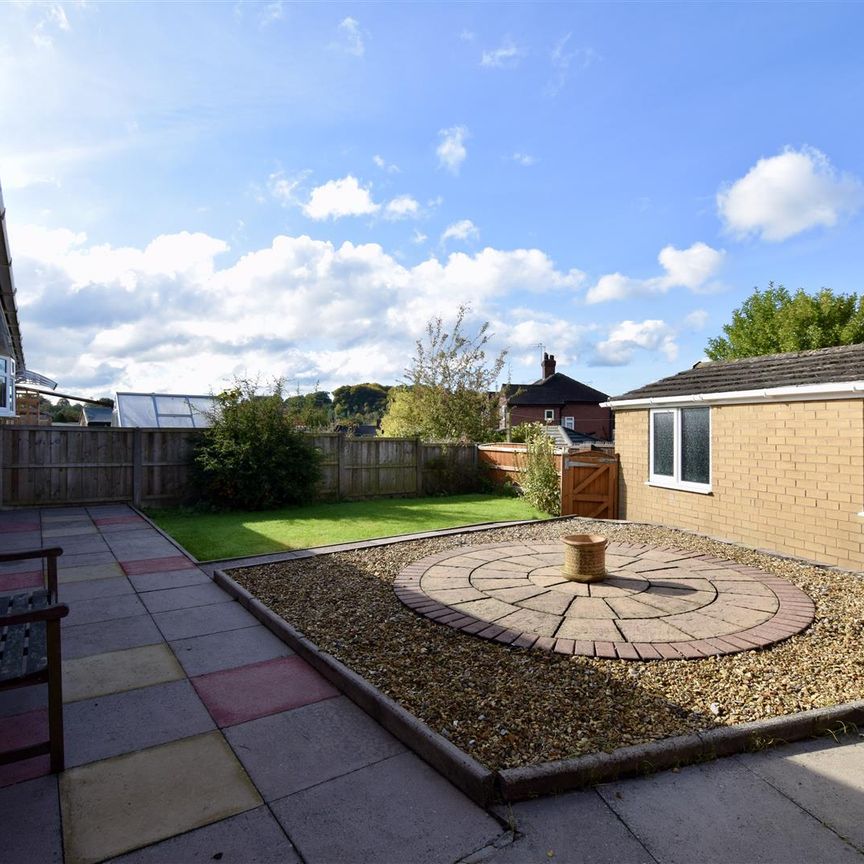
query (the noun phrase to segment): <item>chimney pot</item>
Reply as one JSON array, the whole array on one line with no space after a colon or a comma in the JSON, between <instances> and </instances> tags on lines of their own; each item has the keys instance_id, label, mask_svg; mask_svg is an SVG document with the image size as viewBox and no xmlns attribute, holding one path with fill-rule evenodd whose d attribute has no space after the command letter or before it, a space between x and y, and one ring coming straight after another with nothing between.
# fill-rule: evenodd
<instances>
[{"instance_id":1,"label":"chimney pot","mask_svg":"<svg viewBox=\"0 0 864 864\"><path fill-rule=\"evenodd\" d=\"M544 352L544 356L542 364L543 379L547 378L552 375L555 374L556 364L555 356Z\"/></svg>"}]
</instances>

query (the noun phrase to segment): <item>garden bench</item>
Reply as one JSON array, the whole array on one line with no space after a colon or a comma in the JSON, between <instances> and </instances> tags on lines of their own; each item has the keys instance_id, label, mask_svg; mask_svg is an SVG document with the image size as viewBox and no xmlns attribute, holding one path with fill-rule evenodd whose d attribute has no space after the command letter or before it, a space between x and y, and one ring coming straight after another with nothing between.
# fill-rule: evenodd
<instances>
[{"instance_id":1,"label":"garden bench","mask_svg":"<svg viewBox=\"0 0 864 864\"><path fill-rule=\"evenodd\" d=\"M0 596L0 692L21 687L48 684L49 739L42 742L0 753L0 765L50 753L51 772L61 772L64 767L64 742L63 738L60 619L69 614L68 606L57 603L57 558L63 553L60 547L21 552L0 554L0 563L38 559L44 561L45 587L18 594Z\"/></svg>"}]
</instances>

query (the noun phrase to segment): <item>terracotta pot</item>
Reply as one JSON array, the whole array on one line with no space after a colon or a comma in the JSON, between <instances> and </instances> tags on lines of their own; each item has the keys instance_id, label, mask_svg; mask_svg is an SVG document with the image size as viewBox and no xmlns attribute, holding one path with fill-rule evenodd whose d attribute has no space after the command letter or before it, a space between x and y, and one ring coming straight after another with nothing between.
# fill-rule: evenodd
<instances>
[{"instance_id":1,"label":"terracotta pot","mask_svg":"<svg viewBox=\"0 0 864 864\"><path fill-rule=\"evenodd\" d=\"M605 551L609 540L601 535L587 534L566 535L561 538L565 549L564 563L561 573L568 580L586 583L601 581L606 577L605 560Z\"/></svg>"}]
</instances>

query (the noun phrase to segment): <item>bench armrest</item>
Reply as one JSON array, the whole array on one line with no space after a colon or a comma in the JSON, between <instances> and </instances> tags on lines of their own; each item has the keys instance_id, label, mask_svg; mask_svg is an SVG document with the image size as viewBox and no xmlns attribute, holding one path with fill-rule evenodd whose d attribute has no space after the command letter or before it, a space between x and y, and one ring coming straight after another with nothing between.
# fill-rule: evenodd
<instances>
[{"instance_id":1,"label":"bench armrest","mask_svg":"<svg viewBox=\"0 0 864 864\"><path fill-rule=\"evenodd\" d=\"M56 558L63 553L62 548L58 547L49 548L9 553L0 553L0 563L41 558Z\"/></svg>"},{"instance_id":2,"label":"bench armrest","mask_svg":"<svg viewBox=\"0 0 864 864\"><path fill-rule=\"evenodd\" d=\"M65 617L69 614L69 607L65 604L57 604L51 606L3 616L0 616L0 627L9 626L26 623L59 619Z\"/></svg>"}]
</instances>

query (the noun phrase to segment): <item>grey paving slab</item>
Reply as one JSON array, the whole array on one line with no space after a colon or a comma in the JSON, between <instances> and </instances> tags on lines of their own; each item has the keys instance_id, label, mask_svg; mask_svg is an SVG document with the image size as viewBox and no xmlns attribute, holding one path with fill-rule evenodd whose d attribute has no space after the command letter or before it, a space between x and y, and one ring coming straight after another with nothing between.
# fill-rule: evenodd
<instances>
[{"instance_id":1,"label":"grey paving slab","mask_svg":"<svg viewBox=\"0 0 864 864\"><path fill-rule=\"evenodd\" d=\"M307 864L368 864L373 861L382 864L450 864L493 842L503 832L498 823L412 753L404 753L279 800L271 807Z\"/></svg>"},{"instance_id":2,"label":"grey paving slab","mask_svg":"<svg viewBox=\"0 0 864 864\"><path fill-rule=\"evenodd\" d=\"M757 774L796 803L864 852L864 753L864 742L860 736L848 735L836 742L830 739L802 742L771 751L739 757L741 764Z\"/></svg>"},{"instance_id":3,"label":"grey paving slab","mask_svg":"<svg viewBox=\"0 0 864 864\"><path fill-rule=\"evenodd\" d=\"M181 680L67 704L64 710L67 768L188 737L215 729L215 724L191 684L186 680Z\"/></svg>"},{"instance_id":4,"label":"grey paving slab","mask_svg":"<svg viewBox=\"0 0 864 864\"><path fill-rule=\"evenodd\" d=\"M290 656L294 652L262 625L172 641L170 645L189 677L225 669L232 668L279 657Z\"/></svg>"},{"instance_id":5,"label":"grey paving slab","mask_svg":"<svg viewBox=\"0 0 864 864\"><path fill-rule=\"evenodd\" d=\"M42 535L44 540L54 542L62 543L64 538L71 537L94 536L99 534L98 528L89 521L82 520L74 522L60 522L49 525L43 527Z\"/></svg>"},{"instance_id":6,"label":"grey paving slab","mask_svg":"<svg viewBox=\"0 0 864 864\"><path fill-rule=\"evenodd\" d=\"M734 760L720 760L709 764L684 768L679 773L665 772L646 779L598 786L598 792L658 862L688 864L697 861L701 864L744 862L748 864L789 864L794 861L812 864L862 864L862 856L854 848L767 783Z\"/></svg>"},{"instance_id":7,"label":"grey paving slab","mask_svg":"<svg viewBox=\"0 0 864 864\"><path fill-rule=\"evenodd\" d=\"M258 625L258 621L237 602L221 602L216 604L176 610L154 614L153 619L166 640L177 640Z\"/></svg>"},{"instance_id":8,"label":"grey paving slab","mask_svg":"<svg viewBox=\"0 0 864 864\"><path fill-rule=\"evenodd\" d=\"M58 591L59 599L66 603L79 602L101 597L117 596L127 594L134 594L134 588L124 575L120 578L103 579L60 584Z\"/></svg>"},{"instance_id":9,"label":"grey paving slab","mask_svg":"<svg viewBox=\"0 0 864 864\"><path fill-rule=\"evenodd\" d=\"M87 536L56 538L54 542L46 543L46 545L57 546L63 549L64 555L75 555L109 551L109 549L107 545L100 535L85 535Z\"/></svg>"},{"instance_id":10,"label":"grey paving slab","mask_svg":"<svg viewBox=\"0 0 864 864\"><path fill-rule=\"evenodd\" d=\"M508 814L521 837L485 860L483 864L521 864L525 862L557 862L563 864L654 864L654 859L595 791L591 790L520 803L513 806Z\"/></svg>"},{"instance_id":11,"label":"grey paving slab","mask_svg":"<svg viewBox=\"0 0 864 864\"><path fill-rule=\"evenodd\" d=\"M207 584L212 582L211 578L198 569L189 568L180 570L129 576L130 580L138 592L147 592L201 584Z\"/></svg>"},{"instance_id":12,"label":"grey paving slab","mask_svg":"<svg viewBox=\"0 0 864 864\"><path fill-rule=\"evenodd\" d=\"M266 801L272 801L395 755L405 750L403 745L345 697L340 696L224 729L227 739Z\"/></svg>"},{"instance_id":13,"label":"grey paving slab","mask_svg":"<svg viewBox=\"0 0 864 864\"><path fill-rule=\"evenodd\" d=\"M141 598L150 613L155 613L198 606L209 605L221 602L237 602L214 583L210 583L142 593Z\"/></svg>"},{"instance_id":14,"label":"grey paving slab","mask_svg":"<svg viewBox=\"0 0 864 864\"><path fill-rule=\"evenodd\" d=\"M69 659L156 643L163 641L162 635L151 616L145 613L137 616L63 627L62 634L62 652L64 658Z\"/></svg>"},{"instance_id":15,"label":"grey paving slab","mask_svg":"<svg viewBox=\"0 0 864 864\"><path fill-rule=\"evenodd\" d=\"M137 530L136 531L104 535L104 541L119 560L124 561L141 560L151 558L166 557L181 554L174 545L155 532L148 532Z\"/></svg>"},{"instance_id":16,"label":"grey paving slab","mask_svg":"<svg viewBox=\"0 0 864 864\"><path fill-rule=\"evenodd\" d=\"M213 860L225 864L299 864L300 859L281 827L266 807L259 807L244 813L113 859L108 864L166 864L170 862L182 862L186 864L212 864Z\"/></svg>"},{"instance_id":17,"label":"grey paving slab","mask_svg":"<svg viewBox=\"0 0 864 864\"><path fill-rule=\"evenodd\" d=\"M107 550L75 554L69 554L65 552L58 560L58 570L61 574L66 569L104 564L110 564L115 562L115 558L111 550Z\"/></svg>"},{"instance_id":18,"label":"grey paving slab","mask_svg":"<svg viewBox=\"0 0 864 864\"><path fill-rule=\"evenodd\" d=\"M135 594L119 594L115 595L90 598L86 603L70 603L69 615L63 620L66 627L121 618L127 618L143 614L147 611Z\"/></svg>"},{"instance_id":19,"label":"grey paving slab","mask_svg":"<svg viewBox=\"0 0 864 864\"><path fill-rule=\"evenodd\" d=\"M39 862L43 864L62 864L63 860L59 799L56 776L46 776L0 789L0 823L5 827L2 834L2 860L9 862Z\"/></svg>"}]
</instances>

